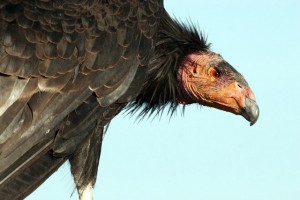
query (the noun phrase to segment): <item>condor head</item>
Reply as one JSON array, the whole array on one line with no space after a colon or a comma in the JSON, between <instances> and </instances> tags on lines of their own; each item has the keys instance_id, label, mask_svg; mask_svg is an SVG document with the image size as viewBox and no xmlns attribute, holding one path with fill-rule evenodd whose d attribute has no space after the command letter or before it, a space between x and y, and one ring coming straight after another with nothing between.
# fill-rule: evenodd
<instances>
[{"instance_id":1,"label":"condor head","mask_svg":"<svg viewBox=\"0 0 300 200\"><path fill-rule=\"evenodd\" d=\"M151 56L148 67L147 76L139 94L134 102L129 106L135 111L142 107L141 117L148 113L153 113L163 111L166 107L171 114L176 110L179 104L187 104L198 103L205 106L209 106L236 114L241 115L253 125L257 120L259 116L259 109L256 103L255 96L243 76L219 55L210 50L210 45L202 34L192 25L185 25L173 19L167 13L162 19L156 38L154 54Z\"/></svg>"},{"instance_id":2,"label":"condor head","mask_svg":"<svg viewBox=\"0 0 300 200\"><path fill-rule=\"evenodd\" d=\"M178 102L184 104L199 103L205 106L209 106L236 114L241 115L253 125L257 120L259 116L259 109L254 94L241 74L239 73L218 54L208 51L195 53L189 55L185 58L178 71L178 80L181 86L181 95L178 96Z\"/></svg>"}]
</instances>

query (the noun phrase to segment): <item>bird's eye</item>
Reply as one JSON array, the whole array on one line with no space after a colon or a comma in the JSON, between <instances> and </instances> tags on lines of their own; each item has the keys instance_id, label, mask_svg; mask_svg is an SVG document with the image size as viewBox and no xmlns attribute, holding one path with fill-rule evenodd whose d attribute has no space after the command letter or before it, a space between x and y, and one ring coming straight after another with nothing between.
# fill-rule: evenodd
<instances>
[{"instance_id":1,"label":"bird's eye","mask_svg":"<svg viewBox=\"0 0 300 200\"><path fill-rule=\"evenodd\" d=\"M212 68L210 74L211 72L211 75L215 78L219 78L221 76L221 72L216 68L214 68L216 67Z\"/></svg>"}]
</instances>

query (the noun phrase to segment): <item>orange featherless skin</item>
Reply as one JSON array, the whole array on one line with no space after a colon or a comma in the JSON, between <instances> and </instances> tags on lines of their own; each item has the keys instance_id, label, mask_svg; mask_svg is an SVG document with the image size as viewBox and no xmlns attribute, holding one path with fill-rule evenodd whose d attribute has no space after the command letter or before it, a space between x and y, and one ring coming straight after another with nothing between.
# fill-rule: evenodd
<instances>
[{"instance_id":1,"label":"orange featherless skin","mask_svg":"<svg viewBox=\"0 0 300 200\"><path fill-rule=\"evenodd\" d=\"M188 56L186 60L179 69L178 78L182 84L186 95L184 99L179 99L180 103L186 104L193 103L199 103L202 105L209 106L236 114L244 116L250 123L252 126L257 120L259 115L259 111L254 94L241 74L240 74L224 60L221 56L210 51L195 53Z\"/></svg>"}]
</instances>

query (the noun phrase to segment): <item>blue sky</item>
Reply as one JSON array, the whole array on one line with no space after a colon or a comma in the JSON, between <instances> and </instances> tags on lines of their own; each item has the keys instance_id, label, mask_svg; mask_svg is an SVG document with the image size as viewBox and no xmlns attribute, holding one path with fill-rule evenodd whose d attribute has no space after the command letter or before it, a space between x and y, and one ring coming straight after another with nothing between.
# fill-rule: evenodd
<instances>
[{"instance_id":1,"label":"blue sky","mask_svg":"<svg viewBox=\"0 0 300 200\"><path fill-rule=\"evenodd\" d=\"M252 127L241 117L213 109L194 105L188 106L183 117L180 113L171 119L165 115L158 119L136 122L134 117L120 115L113 120L104 140L100 166L94 199L117 200L164 200L168 199L177 200L185 199L194 200L300 200L300 109L299 103L300 47L300 2L296 0L255 0L251 1L223 0L213 0L209 1L197 0L174 1L166 0L165 5L170 14L184 21L190 18L208 36L208 40L212 43L212 50L219 53L232 65L245 76L256 96L261 112L258 122ZM72 192L75 186L69 172L69 165L65 164L58 171L30 196L26 200L53 200L78 199L76 192L71 198Z\"/></svg>"}]
</instances>

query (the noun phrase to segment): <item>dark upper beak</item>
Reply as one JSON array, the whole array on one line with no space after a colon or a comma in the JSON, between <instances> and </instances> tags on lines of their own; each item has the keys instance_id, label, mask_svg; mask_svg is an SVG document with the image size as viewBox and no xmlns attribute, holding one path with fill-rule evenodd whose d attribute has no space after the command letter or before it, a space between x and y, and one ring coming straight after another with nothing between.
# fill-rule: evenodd
<instances>
[{"instance_id":1,"label":"dark upper beak","mask_svg":"<svg viewBox=\"0 0 300 200\"><path fill-rule=\"evenodd\" d=\"M245 97L245 104L246 106L241 110L241 114L244 118L250 122L250 126L251 126L255 124L259 116L259 108L255 100L253 100L247 97Z\"/></svg>"}]
</instances>

